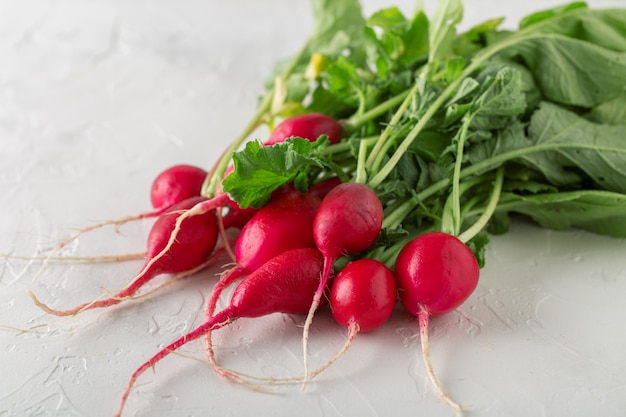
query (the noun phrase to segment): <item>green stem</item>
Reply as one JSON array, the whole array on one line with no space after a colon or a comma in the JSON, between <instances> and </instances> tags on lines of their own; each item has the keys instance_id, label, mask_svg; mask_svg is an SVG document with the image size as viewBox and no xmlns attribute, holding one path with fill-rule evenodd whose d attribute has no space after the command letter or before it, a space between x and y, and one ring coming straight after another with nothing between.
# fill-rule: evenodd
<instances>
[{"instance_id":1,"label":"green stem","mask_svg":"<svg viewBox=\"0 0 626 417\"><path fill-rule=\"evenodd\" d=\"M366 123L384 114L390 110L396 108L405 98L409 93L409 91L405 91L381 103L375 107L361 114L356 114L347 119L344 124L344 128L347 132L351 132Z\"/></svg>"},{"instance_id":2,"label":"green stem","mask_svg":"<svg viewBox=\"0 0 626 417\"><path fill-rule=\"evenodd\" d=\"M496 207L497 207L502 188L504 173L504 167L500 166L497 171L492 192L488 203L485 209L477 221L457 237L462 241L467 242L470 240L484 228L495 211Z\"/></svg>"},{"instance_id":3,"label":"green stem","mask_svg":"<svg viewBox=\"0 0 626 417\"><path fill-rule=\"evenodd\" d=\"M375 137L370 139L365 140L361 140L358 155L357 161L356 176L353 182L360 184L366 184L367 174L365 166L365 162L368 148L371 144L379 139Z\"/></svg>"},{"instance_id":4,"label":"green stem","mask_svg":"<svg viewBox=\"0 0 626 417\"><path fill-rule=\"evenodd\" d=\"M533 153L545 151L553 151L561 149L586 149L591 150L621 153L626 155L626 149L575 143L546 143L503 153L476 163L460 171L460 178L464 178L488 170L494 169L505 162ZM437 193L442 191L450 185L450 178L443 178L418 193L412 198L407 200L384 221L384 227L397 227L402 221L420 201L424 201Z\"/></svg>"},{"instance_id":5,"label":"green stem","mask_svg":"<svg viewBox=\"0 0 626 417\"><path fill-rule=\"evenodd\" d=\"M232 158L233 153L237 150L246 139L259 125L266 114L270 111L276 88L276 81L274 85L266 95L253 116L238 137L234 140L221 157L211 174L207 178L202 188L202 194L210 198L214 196L226 170ZM286 80L292 73L304 54L308 46L308 41L291 60L280 78Z\"/></svg>"},{"instance_id":6,"label":"green stem","mask_svg":"<svg viewBox=\"0 0 626 417\"><path fill-rule=\"evenodd\" d=\"M258 126L261 120L270 108L272 102L273 94L269 93L265 98L251 119L240 134L231 144L227 149L218 162L215 169L212 174L208 177L203 186L203 195L209 197L213 197L232 158L233 153L236 151L243 142Z\"/></svg>"},{"instance_id":7,"label":"green stem","mask_svg":"<svg viewBox=\"0 0 626 417\"><path fill-rule=\"evenodd\" d=\"M414 95L419 91L419 84L416 82L412 89L408 93L398 109L397 109L392 118L386 126L377 142L365 163L366 168L371 170L377 157L392 131L398 124L412 100Z\"/></svg>"},{"instance_id":8,"label":"green stem","mask_svg":"<svg viewBox=\"0 0 626 417\"><path fill-rule=\"evenodd\" d=\"M463 123L457 145L456 159L454 167L452 182L452 211L453 217L452 221L453 229L453 233L455 236L459 234L462 221L461 216L460 189L460 174L462 166L464 146L465 141L469 127L473 118L472 116L467 116Z\"/></svg>"},{"instance_id":9,"label":"green stem","mask_svg":"<svg viewBox=\"0 0 626 417\"><path fill-rule=\"evenodd\" d=\"M494 55L511 45L535 38L541 38L549 35L541 33L526 33L525 29L521 31L504 39L498 43L493 44L477 54L471 62L456 79L447 86L432 104L400 144L387 162L369 181L367 185L371 188L375 188L382 183L393 169L414 140L449 98L457 89L464 79L468 77L482 65L486 61Z\"/></svg>"}]
</instances>

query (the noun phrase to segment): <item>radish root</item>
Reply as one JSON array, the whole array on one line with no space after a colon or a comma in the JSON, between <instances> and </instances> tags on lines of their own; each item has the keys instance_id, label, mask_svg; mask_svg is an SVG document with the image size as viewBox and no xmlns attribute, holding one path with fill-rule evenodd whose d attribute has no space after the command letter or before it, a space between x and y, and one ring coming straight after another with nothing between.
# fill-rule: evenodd
<instances>
[{"instance_id":1,"label":"radish root","mask_svg":"<svg viewBox=\"0 0 626 417\"><path fill-rule=\"evenodd\" d=\"M124 224L129 222L158 216L164 210L156 210L151 212L143 213L138 215L130 216L115 220L110 220L91 225L79 230L55 246L43 260L43 262L40 268L33 278L33 281L37 279L43 272L46 268L49 261L54 260L60 257L54 257L53 255L62 249L68 244L77 239L82 235L86 233L103 227L109 225L115 226L116 230Z\"/></svg>"},{"instance_id":2,"label":"radish root","mask_svg":"<svg viewBox=\"0 0 626 417\"><path fill-rule=\"evenodd\" d=\"M247 385L251 384L243 378L265 382L271 384L277 384L300 383L306 380L310 381L330 367L334 363L342 356L346 353L359 331L359 325L352 321L348 331L348 336L342 348L328 361L320 367L309 373L305 376L288 377L284 378L266 377L260 377L232 369L223 367L217 364L212 347L211 338L211 330L205 335L207 342L207 351L209 354L209 364L219 375L243 384Z\"/></svg>"},{"instance_id":3,"label":"radish root","mask_svg":"<svg viewBox=\"0 0 626 417\"><path fill-rule=\"evenodd\" d=\"M308 377L308 345L310 328L315 312L319 306L323 294L332 271L333 264L333 260L325 257L324 262L322 276L319 287L315 293L306 319L304 324L302 340L303 350L303 357L304 375L301 388L304 390Z\"/></svg>"},{"instance_id":4,"label":"radish root","mask_svg":"<svg viewBox=\"0 0 626 417\"><path fill-rule=\"evenodd\" d=\"M145 256L145 252L138 252L136 253L132 253L116 255L85 256L31 256L33 257L5 254L0 254L1 258L29 261L63 262L88 263L97 263L122 262L136 260L142 260Z\"/></svg>"},{"instance_id":5,"label":"radish root","mask_svg":"<svg viewBox=\"0 0 626 417\"><path fill-rule=\"evenodd\" d=\"M428 339L428 324L430 315L426 309L421 304L418 316L422 354L426 370L430 380L442 399L460 416L463 412L461 405L454 401L445 391L436 377L430 358Z\"/></svg>"},{"instance_id":6,"label":"radish root","mask_svg":"<svg viewBox=\"0 0 626 417\"><path fill-rule=\"evenodd\" d=\"M180 280L188 277L214 264L220 253L217 250L213 255L200 265L187 271L174 275L170 280L140 295L133 295L125 297L115 297L113 292L109 290L103 289L103 294L90 302L69 310L59 310L51 308L46 304L39 300L33 292L29 290L28 294L36 306L37 306L47 313L58 316L73 316L90 309L104 297L106 296L117 303L128 300L137 300L148 296L167 287ZM133 285L134 281L117 292L122 292Z\"/></svg>"},{"instance_id":7,"label":"radish root","mask_svg":"<svg viewBox=\"0 0 626 417\"><path fill-rule=\"evenodd\" d=\"M180 231L182 223L187 218L207 213L220 207L228 200L228 194L223 194L212 199L201 202L187 210L183 210L176 220L175 226L170 235L170 237L165 247L146 264L138 276L142 276L160 259L165 256L172 246L176 241L177 236ZM176 213L175 211L171 211L170 214Z\"/></svg>"}]
</instances>

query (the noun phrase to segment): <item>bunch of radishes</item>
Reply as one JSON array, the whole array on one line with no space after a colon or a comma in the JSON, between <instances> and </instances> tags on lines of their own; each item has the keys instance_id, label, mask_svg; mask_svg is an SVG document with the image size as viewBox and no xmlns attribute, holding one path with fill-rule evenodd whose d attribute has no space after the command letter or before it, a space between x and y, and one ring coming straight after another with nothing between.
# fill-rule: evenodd
<instances>
[{"instance_id":1,"label":"bunch of radishes","mask_svg":"<svg viewBox=\"0 0 626 417\"><path fill-rule=\"evenodd\" d=\"M258 209L242 208L225 193L218 192L210 198L202 195L203 187L209 175L206 170L186 165L179 165L167 169L155 179L152 189L153 211L135 218L157 216L149 235L144 266L138 274L125 288L105 299L84 303L66 310L54 310L32 297L45 311L57 315L73 315L91 309L111 306L134 296L152 278L158 275L192 273L215 262L217 252L231 247L224 230L237 228L233 257L236 265L218 280L208 301L205 322L161 350L134 372L124 393L117 415L121 415L124 405L137 378L163 358L186 343L202 336L206 337L210 361L221 375L237 379L236 375L217 366L213 355L211 332L243 317L256 317L278 312L307 315L303 331L304 382L325 369L336 357L315 372L309 372L307 365L308 332L315 312L328 301L333 316L339 324L349 329L347 343L337 356L345 352L357 333L371 331L384 324L390 318L398 299L409 313L418 317L423 351L429 376L446 401L456 409L461 410L439 386L428 360L427 330L429 317L445 313L455 308L467 299L477 285L479 266L473 253L458 237L442 232L424 233L408 241L398 254L392 269L380 261L365 255L380 235L384 218L384 208L377 194L367 186L354 181L341 182L335 175L313 183L304 193L288 184L274 190L269 201ZM293 137L314 141L323 136L335 144L341 139L342 125L333 118L317 113L289 117L276 127L264 145L272 146ZM217 303L223 289L239 279L228 307L216 313ZM224 244L217 249L220 234ZM338 259L348 259L339 266ZM234 171L232 165L225 174Z\"/></svg>"}]
</instances>

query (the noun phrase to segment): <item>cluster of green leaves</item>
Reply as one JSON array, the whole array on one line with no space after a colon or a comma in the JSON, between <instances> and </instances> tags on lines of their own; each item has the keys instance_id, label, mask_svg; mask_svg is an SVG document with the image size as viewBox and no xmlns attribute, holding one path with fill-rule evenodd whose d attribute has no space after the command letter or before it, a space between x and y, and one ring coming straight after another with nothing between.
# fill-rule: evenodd
<instances>
[{"instance_id":1,"label":"cluster of green leaves","mask_svg":"<svg viewBox=\"0 0 626 417\"><path fill-rule=\"evenodd\" d=\"M486 232L506 233L512 215L525 215L546 228L580 227L599 233L626 237L626 30L626 9L595 10L580 1L531 14L521 20L517 30L500 30L501 18L492 18L460 34L456 29L464 14L461 0L441 0L432 20L420 9L408 18L396 7L385 8L364 19L358 0L312 0L316 23L314 33L301 52L288 63L277 66L281 88L271 83L272 111L265 114L267 119L315 110L345 121L345 139L337 145L302 146L289 142L270 151L249 144L234 161L244 169L223 185L239 201L238 189L247 188L246 204L257 204L265 200L272 188L296 179L302 189L321 176L340 171L345 178L366 184L376 191L385 205L385 230L375 250L378 257L388 260L402 240L426 229L439 229L462 236L480 257L487 243ZM281 180L268 180L267 171Z\"/></svg>"}]
</instances>

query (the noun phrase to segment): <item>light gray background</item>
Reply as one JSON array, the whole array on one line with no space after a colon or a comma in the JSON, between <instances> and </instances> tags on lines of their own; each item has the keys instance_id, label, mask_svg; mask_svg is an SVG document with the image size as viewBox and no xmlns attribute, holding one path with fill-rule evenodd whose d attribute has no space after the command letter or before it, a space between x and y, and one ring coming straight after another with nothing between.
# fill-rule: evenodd
<instances>
[{"instance_id":1,"label":"light gray background","mask_svg":"<svg viewBox=\"0 0 626 417\"><path fill-rule=\"evenodd\" d=\"M153 177L166 166L184 162L210 167L229 141L236 136L252 114L263 82L275 62L294 53L308 35L312 25L308 2L302 0L172 1L92 1L2 0L0 8L0 252L31 256L42 254L76 227L140 212L149 207L148 190ZM555 232L516 222L508 235L492 238L478 290L459 310L431 321L432 364L450 395L466 407L468 416L623 416L626 409L626 348L624 295L626 291L626 240L602 237L579 231ZM101 288L121 288L139 269L141 262L97 265L53 265L35 279L39 263L0 260L0 416L111 416L132 371L161 347L201 322L205 300L220 269L209 270L143 301L60 320L43 314L26 296L29 288L58 309L99 296ZM399 312L382 330L358 336L347 354L302 392L298 385L280 386L272 393L263 393L223 381L201 362L173 354L139 379L126 407L127 416L360 416L452 416L430 385L421 360L417 321ZM215 335L221 364L257 375L288 376L301 375L300 317L273 315L263 319L242 320ZM123 226L117 234L110 227L86 236L66 249L62 254L89 255L142 251L149 221ZM506 26L513 28L520 16L560 2L545 0L515 2L466 0L465 27L489 17L507 16ZM311 366L322 364L341 347L346 333L326 314L317 315L311 337ZM366 13L395 3L412 13L414 1L379 1L364 1ZM202 342L194 342L180 352L203 360ZM591 6L626 5L624 1L597 1ZM435 1L424 2L431 12Z\"/></svg>"}]
</instances>

